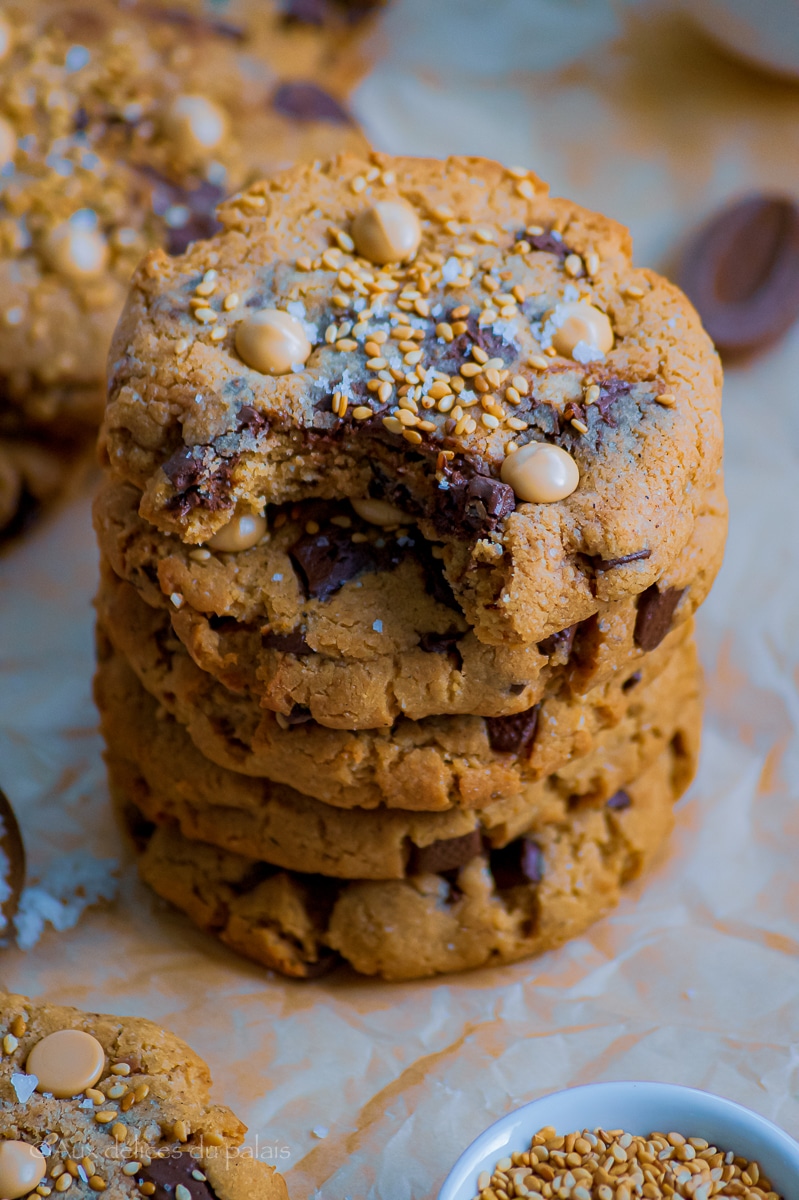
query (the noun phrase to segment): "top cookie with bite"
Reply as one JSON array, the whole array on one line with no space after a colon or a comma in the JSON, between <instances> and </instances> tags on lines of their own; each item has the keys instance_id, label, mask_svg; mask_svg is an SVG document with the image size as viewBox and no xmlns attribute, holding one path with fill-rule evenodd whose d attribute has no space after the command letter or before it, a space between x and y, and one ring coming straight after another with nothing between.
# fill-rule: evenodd
<instances>
[{"instance_id":1,"label":"top cookie with bite","mask_svg":"<svg viewBox=\"0 0 799 1200\"><path fill-rule=\"evenodd\" d=\"M550 194L531 173L481 159L394 159L376 154L367 160L350 156L294 169L257 184L220 207L221 233L174 259L156 251L141 263L112 348L103 444L112 471L142 490L141 516L188 543L204 543L228 525L271 504L317 497L381 499L441 546L448 579L478 637L490 643L535 641L593 614L599 603L641 593L664 575L690 537L703 493L720 471L722 445L719 360L692 307L679 290L653 272L632 267L629 234L612 221Z\"/></svg>"}]
</instances>

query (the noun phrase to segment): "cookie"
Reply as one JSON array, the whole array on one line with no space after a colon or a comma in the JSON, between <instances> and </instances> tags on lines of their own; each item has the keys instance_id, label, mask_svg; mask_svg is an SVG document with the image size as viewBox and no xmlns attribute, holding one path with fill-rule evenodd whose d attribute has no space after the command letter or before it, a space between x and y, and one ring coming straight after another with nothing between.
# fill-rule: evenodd
<instances>
[{"instance_id":1,"label":"cookie","mask_svg":"<svg viewBox=\"0 0 799 1200\"><path fill-rule=\"evenodd\" d=\"M359 71L354 32L335 4L323 29L290 19L270 0L241 0L225 4L144 2L121 5L105 0L87 5L31 0L4 5L0 94L0 437L27 439L85 439L95 431L103 409L106 356L133 269L144 252L158 245L173 253L216 228L214 207L230 190L298 158L366 145L340 98Z\"/></svg>"},{"instance_id":2,"label":"cookie","mask_svg":"<svg viewBox=\"0 0 799 1200\"><path fill-rule=\"evenodd\" d=\"M668 572L692 534L702 499L719 472L722 445L719 360L687 299L665 279L631 265L629 236L618 224L552 197L536 177L481 159L396 159L376 155L302 166L254 186L219 209L224 231L177 259L154 252L140 266L114 341L102 442L112 472L142 490L141 514L188 544L203 544L238 520L273 504L312 498L381 500L441 547L444 570L468 622L486 644L536 642L596 613L599 604L641 594ZM216 272L213 298L198 310L196 289L210 267Z\"/></svg>"},{"instance_id":3,"label":"cookie","mask_svg":"<svg viewBox=\"0 0 799 1200\"><path fill-rule=\"evenodd\" d=\"M523 788L575 759L575 766L594 747L604 730L618 725L636 702L636 689L666 673L683 670L674 650L691 639L692 622L685 622L668 635L660 646L606 684L579 698L552 695L524 714L501 718L467 716L431 717L421 721L398 720L390 729L350 731L328 729L308 719L292 724L261 708L250 697L232 694L196 666L173 633L167 615L144 604L131 586L109 575L97 596L100 659L106 657L110 646L123 655L144 686L180 723L204 757L237 773L268 778L338 807L384 807L438 811L455 807L480 808L521 792Z\"/></svg>"},{"instance_id":4,"label":"cookie","mask_svg":"<svg viewBox=\"0 0 799 1200\"><path fill-rule=\"evenodd\" d=\"M9 1199L65 1192L87 1198L101 1191L111 1200L150 1196L157 1200L288 1200L284 1179L250 1153L237 1153L247 1128L228 1108L210 1102L211 1075L205 1062L179 1038L146 1019L95 1014L33 1001L21 995L5 994L0 999L0 1021L4 1053L0 1062L0 1116L3 1138L0 1142L0 1193ZM72 1177L67 1190L57 1180Z\"/></svg>"},{"instance_id":5,"label":"cookie","mask_svg":"<svg viewBox=\"0 0 799 1200\"><path fill-rule=\"evenodd\" d=\"M413 525L382 528L363 520L349 503L308 501L272 509L252 533L256 544L239 552L192 548L160 532L137 514L140 492L109 478L95 500L94 521L102 554L119 577L133 584L143 599L170 612L173 629L200 668L216 676L229 690L257 697L262 706L293 720L302 712L330 728L356 729L389 726L402 715L410 719L457 713L497 717L524 712L564 686L581 695L627 667L666 634L670 622L638 627L639 603L634 598L600 606L596 615L537 644L490 646L478 641L454 598L434 553ZM663 584L663 592L683 593L672 620L684 621L705 597L720 563L726 530L726 502L720 481L709 493L690 542Z\"/></svg>"},{"instance_id":6,"label":"cookie","mask_svg":"<svg viewBox=\"0 0 799 1200\"><path fill-rule=\"evenodd\" d=\"M650 685L641 684L635 703L616 727L599 736L593 749L577 762L479 810L455 808L445 812L344 809L328 806L287 786L245 776L215 765L201 756L179 723L162 712L118 654L101 662L95 685L112 791L119 800L134 804L146 819L157 824L176 824L186 837L293 870L342 878L401 879L408 875L463 866L486 846L498 850L536 826L567 822L575 806L604 805L628 777L640 774L676 738L693 749L698 742L700 722L699 683L693 645L676 650L672 664Z\"/></svg>"},{"instance_id":7,"label":"cookie","mask_svg":"<svg viewBox=\"0 0 799 1200\"><path fill-rule=\"evenodd\" d=\"M248 958L294 977L312 977L334 964L338 955L361 973L393 980L411 979L513 961L546 951L578 935L619 901L623 886L639 875L661 851L673 825L672 807L689 783L695 768L695 754L677 738L645 772L627 784L603 808L577 806L564 824L550 824L500 851L480 854L452 874L424 873L402 881L336 883L321 876L294 874L187 839L174 829L134 823L140 849L139 869L143 879L160 895L185 912L193 922Z\"/></svg>"}]
</instances>

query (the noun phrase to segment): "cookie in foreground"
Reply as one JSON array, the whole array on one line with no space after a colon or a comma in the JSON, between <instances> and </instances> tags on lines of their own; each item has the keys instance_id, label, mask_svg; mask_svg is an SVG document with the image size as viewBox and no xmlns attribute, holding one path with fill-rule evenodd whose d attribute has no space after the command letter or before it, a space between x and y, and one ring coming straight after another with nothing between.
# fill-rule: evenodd
<instances>
[{"instance_id":1,"label":"cookie in foreground","mask_svg":"<svg viewBox=\"0 0 799 1200\"><path fill-rule=\"evenodd\" d=\"M691 537L704 492L717 477L722 449L719 361L688 300L664 278L632 266L629 235L619 224L549 194L538 178L483 159L410 159L373 155L368 160L349 155L276 174L220 207L221 232L177 259L154 253L140 267L114 340L103 442L110 469L142 490L141 515L191 545L203 544L269 505L313 498L383 501L440 546L444 571L469 624L486 643L538 641L594 613L600 603L640 594L667 572Z\"/></svg>"},{"instance_id":2,"label":"cookie in foreground","mask_svg":"<svg viewBox=\"0 0 799 1200\"><path fill-rule=\"evenodd\" d=\"M210 1075L207 1065L182 1040L152 1022L142 1019L89 1013L30 1000L17 994L0 995L0 1024L4 1051L0 1065L0 1194L8 1199L66 1191L85 1198L102 1192L110 1200L166 1200L288 1200L285 1182L272 1168L240 1149L247 1128L228 1108L210 1102ZM68 1190L58 1180L69 1179Z\"/></svg>"}]
</instances>

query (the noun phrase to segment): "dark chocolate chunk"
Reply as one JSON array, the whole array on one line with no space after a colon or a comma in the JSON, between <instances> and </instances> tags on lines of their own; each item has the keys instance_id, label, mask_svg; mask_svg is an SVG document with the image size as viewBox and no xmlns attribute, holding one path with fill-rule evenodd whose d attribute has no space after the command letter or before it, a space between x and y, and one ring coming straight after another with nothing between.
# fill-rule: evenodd
<instances>
[{"instance_id":1,"label":"dark chocolate chunk","mask_svg":"<svg viewBox=\"0 0 799 1200\"><path fill-rule=\"evenodd\" d=\"M443 535L457 532L482 534L493 530L515 509L516 499L512 488L498 480L482 475L469 476L461 470L456 469L447 472L445 479L446 487L440 487L436 492L436 510L433 517L435 529Z\"/></svg>"},{"instance_id":2,"label":"dark chocolate chunk","mask_svg":"<svg viewBox=\"0 0 799 1200\"><path fill-rule=\"evenodd\" d=\"M314 83L297 81L292 81L281 84L271 98L274 109L284 115L300 121L324 121L336 124L347 125L353 124L353 118L338 100Z\"/></svg>"},{"instance_id":3,"label":"dark chocolate chunk","mask_svg":"<svg viewBox=\"0 0 799 1200\"><path fill-rule=\"evenodd\" d=\"M351 531L329 526L316 534L303 535L289 550L289 554L301 578L308 597L325 600L348 582L361 574L390 568L398 563L406 551L394 541L389 542L381 549L372 542L357 543L352 540Z\"/></svg>"},{"instance_id":4,"label":"dark chocolate chunk","mask_svg":"<svg viewBox=\"0 0 799 1200\"><path fill-rule=\"evenodd\" d=\"M579 622L549 636L538 644L537 648L541 654L551 658L557 658L562 665L569 661L573 646Z\"/></svg>"},{"instance_id":5,"label":"dark chocolate chunk","mask_svg":"<svg viewBox=\"0 0 799 1200\"><path fill-rule=\"evenodd\" d=\"M728 207L704 226L686 250L678 281L696 307L708 333L722 354L732 357L749 355L765 348L779 339L799 317L799 205L787 196L754 194Z\"/></svg>"},{"instance_id":6,"label":"dark chocolate chunk","mask_svg":"<svg viewBox=\"0 0 799 1200\"><path fill-rule=\"evenodd\" d=\"M530 234L525 228L516 233L515 241L526 241L534 250L553 254L563 261L573 250L565 243L561 235L553 229L545 230L539 234Z\"/></svg>"},{"instance_id":7,"label":"dark chocolate chunk","mask_svg":"<svg viewBox=\"0 0 799 1200\"><path fill-rule=\"evenodd\" d=\"M381 4L383 0L283 0L282 9L287 20L295 23L319 27L325 24L335 15L342 15L349 24L355 24L360 21Z\"/></svg>"},{"instance_id":8,"label":"dark chocolate chunk","mask_svg":"<svg viewBox=\"0 0 799 1200\"><path fill-rule=\"evenodd\" d=\"M309 708L299 704L295 704L285 718L285 719L290 726L305 724L313 720L313 718Z\"/></svg>"},{"instance_id":9,"label":"dark chocolate chunk","mask_svg":"<svg viewBox=\"0 0 799 1200\"><path fill-rule=\"evenodd\" d=\"M622 685L622 691L626 693L632 690L642 680L642 673L640 670L633 673Z\"/></svg>"},{"instance_id":10,"label":"dark chocolate chunk","mask_svg":"<svg viewBox=\"0 0 799 1200\"><path fill-rule=\"evenodd\" d=\"M0 906L0 939L4 940L9 936L11 924L16 913L25 881L26 869L26 858L24 846L14 811L5 793L0 789L0 851L5 878L0 878L0 883L4 884L5 898Z\"/></svg>"},{"instance_id":11,"label":"dark chocolate chunk","mask_svg":"<svg viewBox=\"0 0 799 1200\"><path fill-rule=\"evenodd\" d=\"M233 468L238 460L236 456L223 460L215 458L211 467L206 461L207 447L183 447L174 453L163 465L163 470L175 489L176 494L169 502L169 508L178 512L184 517L199 506L210 513L229 506Z\"/></svg>"},{"instance_id":12,"label":"dark chocolate chunk","mask_svg":"<svg viewBox=\"0 0 799 1200\"><path fill-rule=\"evenodd\" d=\"M224 189L206 180L200 182L194 187L184 187L172 181L154 168L147 166L138 166L138 170L150 187L150 201L153 212L158 216L168 218L164 234L168 253L175 255L183 253L191 242L207 238L217 232L221 227L215 216L215 208L225 196ZM185 210L183 222L175 225L175 214Z\"/></svg>"},{"instance_id":13,"label":"dark chocolate chunk","mask_svg":"<svg viewBox=\"0 0 799 1200\"><path fill-rule=\"evenodd\" d=\"M442 562L433 556L430 544L426 542L420 542L413 547L413 555L423 568L425 577L425 587L427 594L431 596L440 604L457 612L461 611L448 580L444 574Z\"/></svg>"},{"instance_id":14,"label":"dark chocolate chunk","mask_svg":"<svg viewBox=\"0 0 799 1200\"><path fill-rule=\"evenodd\" d=\"M620 789L609 798L606 803L606 807L613 811L622 811L632 806L632 800L626 791Z\"/></svg>"},{"instance_id":15,"label":"dark chocolate chunk","mask_svg":"<svg viewBox=\"0 0 799 1200\"><path fill-rule=\"evenodd\" d=\"M139 6L138 11L148 19L179 28L193 38L214 35L237 42L246 41L246 32L243 27L219 19L197 15L180 8L169 8L152 5Z\"/></svg>"},{"instance_id":16,"label":"dark chocolate chunk","mask_svg":"<svg viewBox=\"0 0 799 1200\"><path fill-rule=\"evenodd\" d=\"M538 721L539 705L535 705L526 711L516 714L501 717L485 718L489 742L494 752L519 754L525 752L529 755L534 739Z\"/></svg>"},{"instance_id":17,"label":"dark chocolate chunk","mask_svg":"<svg viewBox=\"0 0 799 1200\"><path fill-rule=\"evenodd\" d=\"M249 404L245 404L240 407L237 416L237 430L240 431L246 430L256 435L264 430L268 424L266 418L260 410Z\"/></svg>"},{"instance_id":18,"label":"dark chocolate chunk","mask_svg":"<svg viewBox=\"0 0 799 1200\"><path fill-rule=\"evenodd\" d=\"M540 883L543 878L545 862L543 852L537 842L531 838L523 837L517 839L504 848L492 850L490 854L490 867L497 889L503 889Z\"/></svg>"},{"instance_id":19,"label":"dark chocolate chunk","mask_svg":"<svg viewBox=\"0 0 799 1200\"><path fill-rule=\"evenodd\" d=\"M219 1200L217 1195L206 1178L196 1179L194 1172L203 1175L199 1155L181 1151L173 1151L167 1157L153 1158L149 1166L142 1166L141 1171L136 1177L137 1182L154 1184L155 1190L151 1195L151 1200L175 1200L176 1190L179 1184L186 1188L192 1200Z\"/></svg>"},{"instance_id":20,"label":"dark chocolate chunk","mask_svg":"<svg viewBox=\"0 0 799 1200\"><path fill-rule=\"evenodd\" d=\"M423 651L428 652L451 655L457 665L457 670L461 670L463 665L463 657L458 646L459 641L464 635L458 631L443 634L435 633L424 633L420 638L419 645Z\"/></svg>"},{"instance_id":21,"label":"dark chocolate chunk","mask_svg":"<svg viewBox=\"0 0 799 1200\"><path fill-rule=\"evenodd\" d=\"M281 652L298 656L309 655L313 652L306 642L304 634L301 630L295 630L287 634L268 632L262 636L262 642L265 648L277 650Z\"/></svg>"},{"instance_id":22,"label":"dark chocolate chunk","mask_svg":"<svg viewBox=\"0 0 799 1200\"><path fill-rule=\"evenodd\" d=\"M648 559L651 555L651 549L643 549L624 556L612 559L605 560L598 558L594 560L596 569L604 571L610 570L635 561L642 561Z\"/></svg>"},{"instance_id":23,"label":"dark chocolate chunk","mask_svg":"<svg viewBox=\"0 0 799 1200\"><path fill-rule=\"evenodd\" d=\"M600 389L600 394L594 405L599 413L601 418L610 425L614 425L615 421L611 410L614 403L629 394L632 388L632 382L616 376L608 376L603 378L598 378L597 383Z\"/></svg>"},{"instance_id":24,"label":"dark chocolate chunk","mask_svg":"<svg viewBox=\"0 0 799 1200\"><path fill-rule=\"evenodd\" d=\"M469 833L458 837L436 841L425 847L412 846L408 866L408 874L441 873L460 868L482 852L482 837L477 829Z\"/></svg>"},{"instance_id":25,"label":"dark chocolate chunk","mask_svg":"<svg viewBox=\"0 0 799 1200\"><path fill-rule=\"evenodd\" d=\"M657 584L653 584L639 595L634 633L635 644L644 651L654 650L658 646L669 631L673 614L683 594L686 589L669 588L661 592L658 588Z\"/></svg>"}]
</instances>

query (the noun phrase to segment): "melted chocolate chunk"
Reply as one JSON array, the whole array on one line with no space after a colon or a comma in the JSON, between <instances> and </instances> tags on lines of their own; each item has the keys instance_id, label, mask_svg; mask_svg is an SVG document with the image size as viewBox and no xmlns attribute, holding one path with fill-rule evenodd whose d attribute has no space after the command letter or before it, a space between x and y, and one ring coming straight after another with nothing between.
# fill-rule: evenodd
<instances>
[{"instance_id":1,"label":"melted chocolate chunk","mask_svg":"<svg viewBox=\"0 0 799 1200\"><path fill-rule=\"evenodd\" d=\"M579 623L576 623L551 635L539 643L537 648L541 654L551 658L557 658L561 664L565 664L570 658Z\"/></svg>"},{"instance_id":2,"label":"melted chocolate chunk","mask_svg":"<svg viewBox=\"0 0 799 1200\"><path fill-rule=\"evenodd\" d=\"M313 718L309 708L299 704L295 704L285 718L285 719L290 726L305 724L313 720Z\"/></svg>"},{"instance_id":3,"label":"melted chocolate chunk","mask_svg":"<svg viewBox=\"0 0 799 1200\"><path fill-rule=\"evenodd\" d=\"M459 869L482 852L482 838L478 829L458 837L436 841L425 847L412 846L407 871L409 875L432 873L436 874Z\"/></svg>"},{"instance_id":4,"label":"melted chocolate chunk","mask_svg":"<svg viewBox=\"0 0 799 1200\"><path fill-rule=\"evenodd\" d=\"M425 587L427 594L433 597L436 602L457 612L461 610L443 570L442 561L433 557L431 545L426 542L420 542L413 547L413 555L422 566L425 574Z\"/></svg>"},{"instance_id":5,"label":"melted chocolate chunk","mask_svg":"<svg viewBox=\"0 0 799 1200\"><path fill-rule=\"evenodd\" d=\"M191 447L183 447L172 455L162 468L178 494L169 501L169 508L185 517L198 506L212 513L228 506L232 484L232 471L237 461L237 456L224 460L211 471L203 456L196 458ZM204 447L194 448L204 451Z\"/></svg>"},{"instance_id":6,"label":"melted chocolate chunk","mask_svg":"<svg viewBox=\"0 0 799 1200\"><path fill-rule=\"evenodd\" d=\"M178 8L163 8L152 5L144 5L138 9L147 19L180 28L192 37L217 36L241 43L247 39L245 29L230 22L208 17L203 17Z\"/></svg>"},{"instance_id":7,"label":"melted chocolate chunk","mask_svg":"<svg viewBox=\"0 0 799 1200\"><path fill-rule=\"evenodd\" d=\"M607 571L632 562L647 560L651 555L651 549L643 549L621 557L606 560L600 559L594 559L596 570Z\"/></svg>"},{"instance_id":8,"label":"melted chocolate chunk","mask_svg":"<svg viewBox=\"0 0 799 1200\"><path fill-rule=\"evenodd\" d=\"M300 121L324 121L335 124L350 125L354 123L350 114L337 99L314 83L297 81L281 84L272 96L272 104L276 111L284 115Z\"/></svg>"},{"instance_id":9,"label":"melted chocolate chunk","mask_svg":"<svg viewBox=\"0 0 799 1200\"><path fill-rule=\"evenodd\" d=\"M552 230L548 230L536 235L530 235L525 229L516 234L516 241L527 241L534 250L554 254L563 261L571 252L570 248L565 244L560 234Z\"/></svg>"},{"instance_id":10,"label":"melted chocolate chunk","mask_svg":"<svg viewBox=\"0 0 799 1200\"><path fill-rule=\"evenodd\" d=\"M463 657L459 649L458 644L463 635L460 631L442 634L436 633L425 633L420 637L419 644L423 651L428 652L451 655L457 664L457 669L461 671L463 664Z\"/></svg>"},{"instance_id":11,"label":"melted chocolate chunk","mask_svg":"<svg viewBox=\"0 0 799 1200\"><path fill-rule=\"evenodd\" d=\"M622 685L622 691L626 693L632 690L642 680L642 673L640 670L633 673Z\"/></svg>"},{"instance_id":12,"label":"melted chocolate chunk","mask_svg":"<svg viewBox=\"0 0 799 1200\"><path fill-rule=\"evenodd\" d=\"M358 23L382 3L382 0L284 0L283 10L287 20L299 24L321 26L330 20L331 16L341 13L350 24Z\"/></svg>"},{"instance_id":13,"label":"melted chocolate chunk","mask_svg":"<svg viewBox=\"0 0 799 1200\"><path fill-rule=\"evenodd\" d=\"M490 867L497 889L503 889L540 883L543 878L545 865L543 852L537 842L530 838L523 837L517 839L504 848L492 850L490 854Z\"/></svg>"},{"instance_id":14,"label":"melted chocolate chunk","mask_svg":"<svg viewBox=\"0 0 799 1200\"><path fill-rule=\"evenodd\" d=\"M246 430L254 435L259 434L268 427L268 423L262 412L253 406L248 404L243 404L239 410L237 416L237 431L241 431Z\"/></svg>"},{"instance_id":15,"label":"melted chocolate chunk","mask_svg":"<svg viewBox=\"0 0 799 1200\"><path fill-rule=\"evenodd\" d=\"M606 803L606 807L613 811L622 811L631 807L632 801L630 797L626 791L620 789L609 798Z\"/></svg>"},{"instance_id":16,"label":"melted chocolate chunk","mask_svg":"<svg viewBox=\"0 0 799 1200\"><path fill-rule=\"evenodd\" d=\"M514 362L518 356L518 346L494 333L490 326L480 325L476 315L470 315L466 320L466 331L447 343L432 335L425 340L425 362L437 369L452 374L456 373L460 365L470 357L472 346L478 346L491 358L500 358L507 364ZM454 319L448 311L444 316L437 318L452 323Z\"/></svg>"},{"instance_id":17,"label":"melted chocolate chunk","mask_svg":"<svg viewBox=\"0 0 799 1200\"><path fill-rule=\"evenodd\" d=\"M632 384L628 381L615 376L611 376L596 380L600 389L600 394L594 405L599 412L602 419L612 425L616 423L610 411L611 407L616 401L629 394L632 389Z\"/></svg>"},{"instance_id":18,"label":"melted chocolate chunk","mask_svg":"<svg viewBox=\"0 0 799 1200\"><path fill-rule=\"evenodd\" d=\"M178 226L168 225L165 230L166 248L169 254L175 255L183 253L191 242L208 238L222 228L215 215L215 208L225 196L224 189L206 180L199 182L195 188L183 187L173 182L152 167L143 166L138 168L141 174L149 182L151 206L155 215L163 217L171 210L170 219L174 220L174 212L185 208L185 220Z\"/></svg>"},{"instance_id":19,"label":"melted chocolate chunk","mask_svg":"<svg viewBox=\"0 0 799 1200\"><path fill-rule=\"evenodd\" d=\"M313 652L306 642L304 634L301 630L295 630L287 634L268 632L262 636L262 643L265 648L272 649L297 656L309 655Z\"/></svg>"},{"instance_id":20,"label":"melted chocolate chunk","mask_svg":"<svg viewBox=\"0 0 799 1200\"><path fill-rule=\"evenodd\" d=\"M644 651L654 650L662 641L670 629L674 612L683 594L686 589L669 588L662 592L658 588L657 584L653 584L639 595L638 599L634 638L635 644Z\"/></svg>"},{"instance_id":21,"label":"melted chocolate chunk","mask_svg":"<svg viewBox=\"0 0 799 1200\"><path fill-rule=\"evenodd\" d=\"M436 531L442 535L477 533L481 534L494 530L511 513L515 510L516 502L515 494L510 486L487 476L476 474L470 477L464 471L456 469L447 472L445 478L446 487L440 486L436 492L436 509L432 517Z\"/></svg>"},{"instance_id":22,"label":"melted chocolate chunk","mask_svg":"<svg viewBox=\"0 0 799 1200\"><path fill-rule=\"evenodd\" d=\"M180 1185L187 1189L192 1200L218 1200L217 1194L205 1178L198 1180L193 1172L203 1175L199 1158L191 1153L182 1151L174 1151L168 1157L153 1158L150 1165L142 1168L140 1174L136 1176L137 1181L154 1184L155 1190L151 1196L151 1200L175 1200L176 1188Z\"/></svg>"},{"instance_id":23,"label":"melted chocolate chunk","mask_svg":"<svg viewBox=\"0 0 799 1200\"><path fill-rule=\"evenodd\" d=\"M329 526L316 534L303 535L289 550L289 554L302 580L307 597L325 600L348 582L363 573L389 569L400 561L406 551L394 542L388 542L382 548L371 542L355 543L352 539L351 531Z\"/></svg>"},{"instance_id":24,"label":"melted chocolate chunk","mask_svg":"<svg viewBox=\"0 0 799 1200\"><path fill-rule=\"evenodd\" d=\"M540 705L536 705L524 712L507 716L485 719L490 747L497 753L530 753L536 732Z\"/></svg>"}]
</instances>

